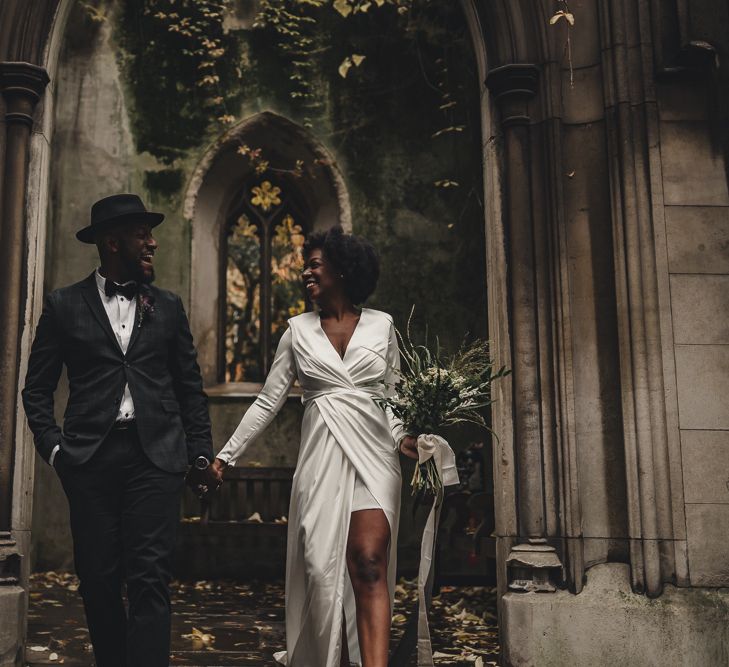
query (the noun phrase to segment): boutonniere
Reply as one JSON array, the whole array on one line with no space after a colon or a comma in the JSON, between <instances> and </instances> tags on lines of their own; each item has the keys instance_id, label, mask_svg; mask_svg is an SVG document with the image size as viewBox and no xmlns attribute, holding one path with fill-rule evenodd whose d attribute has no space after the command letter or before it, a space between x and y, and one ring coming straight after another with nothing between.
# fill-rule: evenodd
<instances>
[{"instance_id":1,"label":"boutonniere","mask_svg":"<svg viewBox=\"0 0 729 667\"><path fill-rule=\"evenodd\" d=\"M141 285L137 294L138 306L138 327L141 327L143 320L147 317L154 313L154 307L155 297L148 285Z\"/></svg>"}]
</instances>

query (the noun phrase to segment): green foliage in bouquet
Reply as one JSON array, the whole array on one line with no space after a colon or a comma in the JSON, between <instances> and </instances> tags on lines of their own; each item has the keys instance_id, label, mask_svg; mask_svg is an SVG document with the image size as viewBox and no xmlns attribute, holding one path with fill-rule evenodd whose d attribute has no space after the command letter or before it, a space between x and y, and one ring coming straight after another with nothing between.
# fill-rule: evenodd
<instances>
[{"instance_id":1,"label":"green foliage in bouquet","mask_svg":"<svg viewBox=\"0 0 729 667\"><path fill-rule=\"evenodd\" d=\"M383 407L390 410L394 416L401 420L407 433L416 436L420 434L441 434L445 427L461 423L474 423L496 435L485 421L484 409L492 403L491 390L494 381L511 373L505 366L495 369L489 350L488 342L480 339L470 342L464 341L456 353L450 356L444 356L437 338L434 351L428 345L427 336L424 344L417 344L412 341L410 327L413 314L411 310L404 336L397 330L404 365L398 373L399 379L394 388L394 395L375 400ZM420 498L429 493L437 494L443 486L432 458L416 466L411 486L413 494Z\"/></svg>"}]
</instances>

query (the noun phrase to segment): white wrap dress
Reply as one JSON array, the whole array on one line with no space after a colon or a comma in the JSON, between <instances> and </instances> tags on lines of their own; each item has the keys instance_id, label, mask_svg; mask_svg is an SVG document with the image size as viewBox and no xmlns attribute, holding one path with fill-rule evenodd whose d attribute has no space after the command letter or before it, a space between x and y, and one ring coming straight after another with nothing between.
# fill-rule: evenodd
<instances>
[{"instance_id":1,"label":"white wrap dress","mask_svg":"<svg viewBox=\"0 0 729 667\"><path fill-rule=\"evenodd\" d=\"M290 319L263 389L218 457L232 465L270 422L281 407L296 378L303 389L304 413L299 454L293 481L288 528L286 580L286 652L275 656L278 661L291 667L338 667L340 661L342 617L345 613L350 660L359 666L361 660L358 646L354 598L346 564L346 547L353 500L359 504L364 496L374 502L365 507L380 506L390 526L390 546L387 581L392 605L395 581L397 532L400 504L401 474L396 444L403 434L402 424L372 399L391 391L397 379L394 369L399 369L399 352L392 318L385 312L364 308L342 359L322 329L318 312L305 313Z\"/></svg>"}]
</instances>

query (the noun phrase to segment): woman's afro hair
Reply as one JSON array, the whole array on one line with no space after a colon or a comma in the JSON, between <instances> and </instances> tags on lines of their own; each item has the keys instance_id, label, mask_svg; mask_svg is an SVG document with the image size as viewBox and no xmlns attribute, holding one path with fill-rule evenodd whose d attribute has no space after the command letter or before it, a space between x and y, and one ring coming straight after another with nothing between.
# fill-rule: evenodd
<instances>
[{"instance_id":1,"label":"woman's afro hair","mask_svg":"<svg viewBox=\"0 0 729 667\"><path fill-rule=\"evenodd\" d=\"M354 305L363 304L375 290L379 276L379 258L372 244L364 238L354 235L345 233L340 225L336 225L327 230L312 232L307 238L304 244L304 256L308 259L314 249L321 249L325 258L339 274L343 275L346 294Z\"/></svg>"}]
</instances>

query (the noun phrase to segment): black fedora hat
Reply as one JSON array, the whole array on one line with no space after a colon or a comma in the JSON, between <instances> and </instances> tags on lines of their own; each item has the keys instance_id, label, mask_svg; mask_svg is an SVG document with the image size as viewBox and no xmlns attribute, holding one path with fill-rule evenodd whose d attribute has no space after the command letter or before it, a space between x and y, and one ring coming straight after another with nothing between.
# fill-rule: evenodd
<instances>
[{"instance_id":1,"label":"black fedora hat","mask_svg":"<svg viewBox=\"0 0 729 667\"><path fill-rule=\"evenodd\" d=\"M96 232L113 224L128 222L143 222L148 224L152 227L159 225L164 219L164 214L147 211L142 201L136 194L118 194L103 198L93 205L91 211L91 224L76 232L76 238L85 243L94 243L94 236Z\"/></svg>"}]
</instances>

